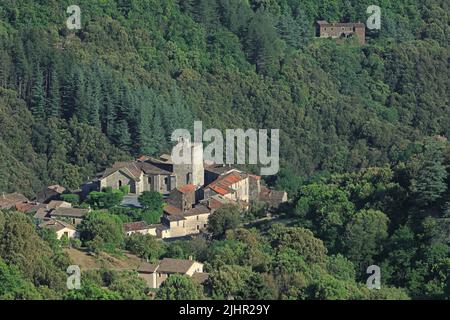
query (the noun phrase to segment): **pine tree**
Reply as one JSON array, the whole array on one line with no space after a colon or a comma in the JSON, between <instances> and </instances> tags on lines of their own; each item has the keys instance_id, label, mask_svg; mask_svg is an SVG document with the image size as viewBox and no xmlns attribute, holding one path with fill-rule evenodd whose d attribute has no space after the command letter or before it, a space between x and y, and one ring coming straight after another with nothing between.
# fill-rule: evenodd
<instances>
[{"instance_id":1,"label":"pine tree","mask_svg":"<svg viewBox=\"0 0 450 320\"><path fill-rule=\"evenodd\" d=\"M219 22L219 9L218 4L216 0L197 0L196 9L195 7L196 16L196 20L206 26L210 28L216 27Z\"/></svg>"},{"instance_id":2,"label":"pine tree","mask_svg":"<svg viewBox=\"0 0 450 320\"><path fill-rule=\"evenodd\" d=\"M162 126L162 122L161 115L159 108L156 108L154 112L152 127L151 138L151 143L155 151L155 154L162 152L167 143L166 139L166 135L164 130Z\"/></svg>"},{"instance_id":3,"label":"pine tree","mask_svg":"<svg viewBox=\"0 0 450 320\"><path fill-rule=\"evenodd\" d=\"M12 61L7 51L2 48L0 43L0 87L7 88L9 84L10 78L12 74L11 72L12 70Z\"/></svg>"},{"instance_id":4,"label":"pine tree","mask_svg":"<svg viewBox=\"0 0 450 320\"><path fill-rule=\"evenodd\" d=\"M73 93L74 93L73 102L74 100L74 115L76 115L80 123L87 123L88 121L89 108L85 83L85 76L83 70L79 68L76 68L74 74L73 82L72 83L74 87Z\"/></svg>"},{"instance_id":5,"label":"pine tree","mask_svg":"<svg viewBox=\"0 0 450 320\"><path fill-rule=\"evenodd\" d=\"M192 16L193 16L195 12L196 0L184 0L180 2L180 6L182 10L182 11Z\"/></svg>"},{"instance_id":6,"label":"pine tree","mask_svg":"<svg viewBox=\"0 0 450 320\"><path fill-rule=\"evenodd\" d=\"M89 80L89 83L87 89L88 111L88 120L87 118L89 124L98 128L100 127L100 116L99 112L100 108L100 100L101 88L98 79L95 74Z\"/></svg>"},{"instance_id":7,"label":"pine tree","mask_svg":"<svg viewBox=\"0 0 450 320\"><path fill-rule=\"evenodd\" d=\"M146 108L144 105L140 111L139 135L139 150L140 154L147 155L152 155L156 154L157 149L154 144L153 139L153 129L152 131L153 123L152 125L153 119L153 110L149 104Z\"/></svg>"},{"instance_id":8,"label":"pine tree","mask_svg":"<svg viewBox=\"0 0 450 320\"><path fill-rule=\"evenodd\" d=\"M444 163L443 149L441 143L437 141L430 141L424 146L423 158L421 159L420 168L416 178L412 182L416 196L416 200L420 206L427 206L436 202L447 189L446 178L447 180L447 172Z\"/></svg>"},{"instance_id":9,"label":"pine tree","mask_svg":"<svg viewBox=\"0 0 450 320\"><path fill-rule=\"evenodd\" d=\"M47 117L54 117L59 118L61 115L61 99L59 89L59 82L56 70L51 67L50 72L47 99L47 107L46 111Z\"/></svg>"},{"instance_id":10,"label":"pine tree","mask_svg":"<svg viewBox=\"0 0 450 320\"><path fill-rule=\"evenodd\" d=\"M277 27L278 31L282 38L288 45L292 47L297 49L303 46L308 42L312 35L312 30L311 26L312 24L307 18L303 11L299 10L297 15L294 16L288 9L280 18Z\"/></svg>"},{"instance_id":11,"label":"pine tree","mask_svg":"<svg viewBox=\"0 0 450 320\"><path fill-rule=\"evenodd\" d=\"M271 75L279 69L279 59L283 50L281 41L279 40L271 19L268 15L261 10L259 10L253 18L249 26L247 36L247 53L250 59L256 66L257 72L267 75Z\"/></svg>"},{"instance_id":12,"label":"pine tree","mask_svg":"<svg viewBox=\"0 0 450 320\"><path fill-rule=\"evenodd\" d=\"M125 151L130 152L131 150L131 136L129 132L128 124L125 119L124 121L123 119L117 122L115 126L116 126L115 142L118 146L120 148Z\"/></svg>"},{"instance_id":13,"label":"pine tree","mask_svg":"<svg viewBox=\"0 0 450 320\"><path fill-rule=\"evenodd\" d=\"M31 94L30 109L33 115L38 119L44 119L45 115L45 94L43 84L43 77L41 72L39 66L37 66L34 73L32 90Z\"/></svg>"}]
</instances>

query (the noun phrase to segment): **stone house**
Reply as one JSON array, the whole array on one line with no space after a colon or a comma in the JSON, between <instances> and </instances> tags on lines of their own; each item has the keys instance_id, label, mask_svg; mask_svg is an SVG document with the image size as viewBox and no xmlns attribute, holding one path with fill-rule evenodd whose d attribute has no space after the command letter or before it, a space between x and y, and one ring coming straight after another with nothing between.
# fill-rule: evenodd
<instances>
[{"instance_id":1,"label":"stone house","mask_svg":"<svg viewBox=\"0 0 450 320\"><path fill-rule=\"evenodd\" d=\"M66 192L66 188L62 186L58 185L53 185L46 187L39 191L36 196L36 201L40 203L47 203L51 201L52 200L59 200L61 195L65 192Z\"/></svg>"},{"instance_id":2,"label":"stone house","mask_svg":"<svg viewBox=\"0 0 450 320\"><path fill-rule=\"evenodd\" d=\"M58 208L51 210L48 215L50 217L53 219L59 219L63 218L69 220L72 224L76 226L81 223L81 222L84 218L90 211L90 209L73 208L59 207Z\"/></svg>"},{"instance_id":3,"label":"stone house","mask_svg":"<svg viewBox=\"0 0 450 320\"><path fill-rule=\"evenodd\" d=\"M99 179L99 184L100 190L106 187L110 187L117 190L123 186L129 186L129 192L132 194L140 194L144 191L156 191L167 195L176 185L176 178L173 173L160 168L148 162L136 161L129 161L127 162L116 162L113 167L105 170L105 171Z\"/></svg>"},{"instance_id":4,"label":"stone house","mask_svg":"<svg viewBox=\"0 0 450 320\"><path fill-rule=\"evenodd\" d=\"M275 209L279 207L282 203L287 202L288 198L287 197L287 193L284 191L272 190L264 186L263 186L259 197L259 201L267 204L269 209Z\"/></svg>"},{"instance_id":5,"label":"stone house","mask_svg":"<svg viewBox=\"0 0 450 320\"><path fill-rule=\"evenodd\" d=\"M200 277L194 275L203 273L203 264L199 262L195 261L191 259L178 259L164 258L164 259L155 264L147 263L143 263L137 270L139 276L144 279L149 287L154 289L159 288L164 281L170 276L174 274L179 274L184 275L189 277L193 277L200 278Z\"/></svg>"},{"instance_id":6,"label":"stone house","mask_svg":"<svg viewBox=\"0 0 450 320\"><path fill-rule=\"evenodd\" d=\"M65 208L70 208L72 207L71 203L65 201L57 200L51 200L47 205L47 209L54 209L62 207Z\"/></svg>"},{"instance_id":7,"label":"stone house","mask_svg":"<svg viewBox=\"0 0 450 320\"><path fill-rule=\"evenodd\" d=\"M365 45L365 25L362 23L330 23L324 20L319 20L321 21L317 21L317 35L322 38L346 38L356 36L360 45Z\"/></svg>"},{"instance_id":8,"label":"stone house","mask_svg":"<svg viewBox=\"0 0 450 320\"><path fill-rule=\"evenodd\" d=\"M3 193L0 198L0 209L15 209L17 205L28 202L29 200L23 195L19 193L13 193L7 194Z\"/></svg>"},{"instance_id":9,"label":"stone house","mask_svg":"<svg viewBox=\"0 0 450 320\"><path fill-rule=\"evenodd\" d=\"M39 225L39 228L46 228L51 229L55 231L57 236L57 239L61 239L64 234L68 238L75 238L77 235L76 228L71 225L70 224L63 221L51 219L46 221L45 221Z\"/></svg>"},{"instance_id":10,"label":"stone house","mask_svg":"<svg viewBox=\"0 0 450 320\"><path fill-rule=\"evenodd\" d=\"M196 186L192 184L188 184L180 187L178 187L172 190L169 196L168 203L184 211L192 208L196 202L196 198L195 194L196 190Z\"/></svg>"},{"instance_id":11,"label":"stone house","mask_svg":"<svg viewBox=\"0 0 450 320\"><path fill-rule=\"evenodd\" d=\"M134 233L139 233L144 235L149 234L156 235L151 233L150 229L152 229L152 226L148 224L144 221L135 221L137 222L124 223L123 225L124 231L128 236Z\"/></svg>"},{"instance_id":12,"label":"stone house","mask_svg":"<svg viewBox=\"0 0 450 320\"><path fill-rule=\"evenodd\" d=\"M162 194L167 195L175 188L190 184L197 186L202 186L204 179L203 161L202 154L203 150L200 144L189 144L191 149L191 164L182 164L174 163L169 155L163 155L158 159L150 157L142 156L133 161L121 162L115 163L112 167L105 170L98 179L99 186L100 190L106 187L111 187L114 189L118 189L123 186L128 185L132 194L140 194L144 191L156 191Z\"/></svg>"},{"instance_id":13,"label":"stone house","mask_svg":"<svg viewBox=\"0 0 450 320\"><path fill-rule=\"evenodd\" d=\"M209 198L215 195L221 195L232 200L237 202L240 201L249 202L250 198L250 193L249 188L250 184L249 179L249 174L234 169L226 174L220 176L214 181L205 187L203 193L205 199Z\"/></svg>"}]
</instances>

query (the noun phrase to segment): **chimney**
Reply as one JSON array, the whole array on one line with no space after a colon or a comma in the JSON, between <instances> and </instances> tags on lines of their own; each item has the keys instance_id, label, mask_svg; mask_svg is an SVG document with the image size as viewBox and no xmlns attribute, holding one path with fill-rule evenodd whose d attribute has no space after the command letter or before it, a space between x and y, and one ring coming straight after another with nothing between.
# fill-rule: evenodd
<instances>
[{"instance_id":1,"label":"chimney","mask_svg":"<svg viewBox=\"0 0 450 320\"><path fill-rule=\"evenodd\" d=\"M193 259L192 255L191 255L187 258L191 261L193 260Z\"/></svg>"}]
</instances>

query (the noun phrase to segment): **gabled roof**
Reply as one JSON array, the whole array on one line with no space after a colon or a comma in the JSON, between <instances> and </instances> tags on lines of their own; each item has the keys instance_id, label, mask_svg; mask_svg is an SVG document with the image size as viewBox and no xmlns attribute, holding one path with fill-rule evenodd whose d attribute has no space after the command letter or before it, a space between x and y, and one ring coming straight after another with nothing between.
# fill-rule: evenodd
<instances>
[{"instance_id":1,"label":"gabled roof","mask_svg":"<svg viewBox=\"0 0 450 320\"><path fill-rule=\"evenodd\" d=\"M287 193L284 191L273 190L268 188L264 186L261 186L261 191L259 196L259 200L263 202L267 202L275 206L276 206L286 201L287 197Z\"/></svg>"},{"instance_id":2,"label":"gabled roof","mask_svg":"<svg viewBox=\"0 0 450 320\"><path fill-rule=\"evenodd\" d=\"M141 273L152 273L156 272L165 273L175 273L186 274L189 270L195 263L200 263L193 260L165 258L155 264L144 262L138 267L137 271ZM201 276L200 278L205 278Z\"/></svg>"},{"instance_id":3,"label":"gabled roof","mask_svg":"<svg viewBox=\"0 0 450 320\"><path fill-rule=\"evenodd\" d=\"M25 196L19 193L15 192L15 193L6 194L2 194L0 197L0 209L9 209L15 206L15 204L29 201Z\"/></svg>"},{"instance_id":4,"label":"gabled roof","mask_svg":"<svg viewBox=\"0 0 450 320\"><path fill-rule=\"evenodd\" d=\"M184 215L187 216L192 216L204 214L208 214L212 211L209 208L204 205L200 204L199 204L197 205L196 205L192 208L186 211Z\"/></svg>"},{"instance_id":5,"label":"gabled roof","mask_svg":"<svg viewBox=\"0 0 450 320\"><path fill-rule=\"evenodd\" d=\"M15 206L16 210L26 213L32 212L33 210L37 210L37 209L39 205L33 202L22 202L20 203L16 203Z\"/></svg>"},{"instance_id":6,"label":"gabled roof","mask_svg":"<svg viewBox=\"0 0 450 320\"><path fill-rule=\"evenodd\" d=\"M150 226L144 221L135 221L137 222L124 223L123 225L125 232L134 231L144 230L149 228Z\"/></svg>"},{"instance_id":7,"label":"gabled roof","mask_svg":"<svg viewBox=\"0 0 450 320\"><path fill-rule=\"evenodd\" d=\"M57 185L51 185L46 188L49 189L61 194L65 192L66 190L66 188L60 185L56 184Z\"/></svg>"},{"instance_id":8,"label":"gabled roof","mask_svg":"<svg viewBox=\"0 0 450 320\"><path fill-rule=\"evenodd\" d=\"M47 204L47 208L50 209L55 209L60 207L64 207L68 208L73 206L69 203L69 202L57 200L52 200Z\"/></svg>"},{"instance_id":9,"label":"gabled roof","mask_svg":"<svg viewBox=\"0 0 450 320\"><path fill-rule=\"evenodd\" d=\"M167 175L171 175L173 173L156 166L153 164L149 162L139 162L138 165L144 173L149 174Z\"/></svg>"},{"instance_id":10,"label":"gabled roof","mask_svg":"<svg viewBox=\"0 0 450 320\"><path fill-rule=\"evenodd\" d=\"M232 185L248 177L248 174L235 170L232 171L222 176L220 176L214 181L207 186L205 187L211 189L215 192L221 195L223 195L235 192L235 189L232 188Z\"/></svg>"},{"instance_id":11,"label":"gabled roof","mask_svg":"<svg viewBox=\"0 0 450 320\"><path fill-rule=\"evenodd\" d=\"M153 264L146 262L144 262L139 266L137 271L140 273L154 273L158 268L159 264Z\"/></svg>"},{"instance_id":12,"label":"gabled roof","mask_svg":"<svg viewBox=\"0 0 450 320\"><path fill-rule=\"evenodd\" d=\"M184 216L181 214L170 214L163 216L163 218L161 219L165 219L170 222L173 221L179 221L186 220Z\"/></svg>"},{"instance_id":13,"label":"gabled roof","mask_svg":"<svg viewBox=\"0 0 450 320\"><path fill-rule=\"evenodd\" d=\"M49 212L46 207L45 205L40 205L40 206L36 211L36 212L33 217L36 219L45 219L47 216Z\"/></svg>"},{"instance_id":14,"label":"gabled roof","mask_svg":"<svg viewBox=\"0 0 450 320\"><path fill-rule=\"evenodd\" d=\"M100 178L101 179L105 178L114 173L120 171L131 179L139 182L142 172L146 174L171 175L172 172L163 169L151 163L149 157L141 156L137 161L117 162L111 167L106 169L103 173Z\"/></svg>"},{"instance_id":15,"label":"gabled roof","mask_svg":"<svg viewBox=\"0 0 450 320\"><path fill-rule=\"evenodd\" d=\"M182 215L183 211L179 208L175 206L170 204L166 204L163 209L163 211L169 215Z\"/></svg>"},{"instance_id":16,"label":"gabled roof","mask_svg":"<svg viewBox=\"0 0 450 320\"><path fill-rule=\"evenodd\" d=\"M52 220L48 220L39 225L40 228L49 228L55 230L56 232L62 230L66 228L73 230L76 230L75 227L74 227L68 223L58 220L50 219Z\"/></svg>"},{"instance_id":17,"label":"gabled roof","mask_svg":"<svg viewBox=\"0 0 450 320\"><path fill-rule=\"evenodd\" d=\"M60 207L55 209L54 209L50 212L50 216L58 216L65 217L78 218L82 218L88 214L89 213L89 209L74 208L68 208Z\"/></svg>"},{"instance_id":18,"label":"gabled roof","mask_svg":"<svg viewBox=\"0 0 450 320\"><path fill-rule=\"evenodd\" d=\"M214 164L205 164L204 169L206 171L208 171L214 173L218 175L221 175L226 173L233 169L234 168L229 165L219 164L212 163Z\"/></svg>"},{"instance_id":19,"label":"gabled roof","mask_svg":"<svg viewBox=\"0 0 450 320\"><path fill-rule=\"evenodd\" d=\"M113 164L113 166L105 170L101 178L105 178L115 172L120 171L121 171L126 175L135 180L139 180L141 172L140 168L137 166L135 161L121 161Z\"/></svg>"},{"instance_id":20,"label":"gabled roof","mask_svg":"<svg viewBox=\"0 0 450 320\"><path fill-rule=\"evenodd\" d=\"M196 262L192 260L180 259L164 258L164 259L160 261L159 265L158 272L167 273L180 273L185 274L192 266L192 265Z\"/></svg>"}]
</instances>

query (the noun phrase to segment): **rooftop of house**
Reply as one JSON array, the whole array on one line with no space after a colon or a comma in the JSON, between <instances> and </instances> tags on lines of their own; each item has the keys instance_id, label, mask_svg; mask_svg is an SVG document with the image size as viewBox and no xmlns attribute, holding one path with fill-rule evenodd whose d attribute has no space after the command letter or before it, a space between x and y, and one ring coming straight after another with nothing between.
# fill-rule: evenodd
<instances>
[{"instance_id":1,"label":"rooftop of house","mask_svg":"<svg viewBox=\"0 0 450 320\"><path fill-rule=\"evenodd\" d=\"M225 174L226 173L233 169L233 167L229 165L222 164L218 164L212 163L214 164L205 164L204 169L205 171L209 171L219 175Z\"/></svg>"},{"instance_id":2,"label":"rooftop of house","mask_svg":"<svg viewBox=\"0 0 450 320\"><path fill-rule=\"evenodd\" d=\"M194 260L184 259L180 259L164 258L159 262L159 266L158 270L159 272L170 273L185 273L189 271L189 270L195 262Z\"/></svg>"},{"instance_id":3,"label":"rooftop of house","mask_svg":"<svg viewBox=\"0 0 450 320\"><path fill-rule=\"evenodd\" d=\"M121 161L113 164L113 166L105 170L101 178L105 178L112 174L113 173L119 170L123 172L126 175L135 180L140 180L141 170L136 164L138 162L132 161Z\"/></svg>"},{"instance_id":4,"label":"rooftop of house","mask_svg":"<svg viewBox=\"0 0 450 320\"><path fill-rule=\"evenodd\" d=\"M325 20L320 20L316 22L321 27L361 27L365 28L365 26L364 24L360 22L354 23L347 23L335 22L331 23Z\"/></svg>"},{"instance_id":5,"label":"rooftop of house","mask_svg":"<svg viewBox=\"0 0 450 320\"><path fill-rule=\"evenodd\" d=\"M15 206L16 210L17 210L21 212L27 213L31 212L36 211L39 206L40 205L35 202L19 202L21 203L16 203Z\"/></svg>"},{"instance_id":6,"label":"rooftop of house","mask_svg":"<svg viewBox=\"0 0 450 320\"><path fill-rule=\"evenodd\" d=\"M5 194L3 193L0 197L0 209L8 209L13 208L16 204L30 201L22 194L15 192L16 193Z\"/></svg>"},{"instance_id":7,"label":"rooftop of house","mask_svg":"<svg viewBox=\"0 0 450 320\"><path fill-rule=\"evenodd\" d=\"M283 202L287 197L287 193L284 191L272 190L262 185L261 190L259 197L260 201L266 202L270 202L273 204L279 204Z\"/></svg>"},{"instance_id":8,"label":"rooftop of house","mask_svg":"<svg viewBox=\"0 0 450 320\"><path fill-rule=\"evenodd\" d=\"M66 188L60 185L56 185L58 184L54 185L51 185L46 188L49 189L61 194L65 192L66 190Z\"/></svg>"},{"instance_id":9,"label":"rooftop of house","mask_svg":"<svg viewBox=\"0 0 450 320\"><path fill-rule=\"evenodd\" d=\"M193 216L205 214L209 214L211 211L208 207L202 204L197 204L192 208L188 210L184 213L184 216Z\"/></svg>"},{"instance_id":10,"label":"rooftop of house","mask_svg":"<svg viewBox=\"0 0 450 320\"><path fill-rule=\"evenodd\" d=\"M47 209L46 205L39 205L39 206L36 211L33 217L36 219L45 219L47 216L49 212Z\"/></svg>"},{"instance_id":11,"label":"rooftop of house","mask_svg":"<svg viewBox=\"0 0 450 320\"><path fill-rule=\"evenodd\" d=\"M248 174L241 172L237 170L234 170L222 176L221 176L211 183L206 187L211 189L215 192L221 195L223 195L235 192L235 189L232 188L232 185L243 180L248 177Z\"/></svg>"},{"instance_id":12,"label":"rooftop of house","mask_svg":"<svg viewBox=\"0 0 450 320\"><path fill-rule=\"evenodd\" d=\"M116 171L121 171L130 178L134 180L139 181L142 173L149 174L172 175L172 172L163 169L151 163L150 158L144 161L140 160L139 159L144 159L143 155L136 161L117 162L111 167L106 169L101 175L100 179L106 178L113 173L118 172Z\"/></svg>"},{"instance_id":13,"label":"rooftop of house","mask_svg":"<svg viewBox=\"0 0 450 320\"><path fill-rule=\"evenodd\" d=\"M90 210L88 209L74 208L70 208L60 207L55 209L54 209L50 212L50 216L58 216L65 217L78 218L82 218L88 214Z\"/></svg>"},{"instance_id":14,"label":"rooftop of house","mask_svg":"<svg viewBox=\"0 0 450 320\"><path fill-rule=\"evenodd\" d=\"M50 209L55 209L61 207L65 207L67 208L72 207L71 203L65 201L57 200L52 200L47 204L47 208Z\"/></svg>"},{"instance_id":15,"label":"rooftop of house","mask_svg":"<svg viewBox=\"0 0 450 320\"><path fill-rule=\"evenodd\" d=\"M165 170L147 161L148 162L141 162L140 165L142 171L146 174L154 174L167 175L171 175L172 173L172 172Z\"/></svg>"},{"instance_id":16,"label":"rooftop of house","mask_svg":"<svg viewBox=\"0 0 450 320\"><path fill-rule=\"evenodd\" d=\"M154 264L146 262L144 262L138 267L137 271L140 273L154 273L157 269L159 265L158 263Z\"/></svg>"},{"instance_id":17,"label":"rooftop of house","mask_svg":"<svg viewBox=\"0 0 450 320\"><path fill-rule=\"evenodd\" d=\"M179 221L186 220L183 214L166 214L161 218L170 222L177 221Z\"/></svg>"},{"instance_id":18,"label":"rooftop of house","mask_svg":"<svg viewBox=\"0 0 450 320\"><path fill-rule=\"evenodd\" d=\"M150 226L144 221L135 221L137 222L124 223L123 225L125 232L134 231L144 230L149 228Z\"/></svg>"},{"instance_id":19,"label":"rooftop of house","mask_svg":"<svg viewBox=\"0 0 450 320\"><path fill-rule=\"evenodd\" d=\"M49 228L54 230L57 232L66 228L73 230L75 230L75 226L74 228L71 224L61 221L52 219L44 222L39 225L40 228Z\"/></svg>"},{"instance_id":20,"label":"rooftop of house","mask_svg":"<svg viewBox=\"0 0 450 320\"><path fill-rule=\"evenodd\" d=\"M179 187L178 187L175 189L182 193L193 192L196 190L196 186L193 184L189 184Z\"/></svg>"},{"instance_id":21,"label":"rooftop of house","mask_svg":"<svg viewBox=\"0 0 450 320\"><path fill-rule=\"evenodd\" d=\"M221 195L215 195L201 202L205 205L211 210L215 210L227 204L233 204L235 203L233 200L226 198Z\"/></svg>"},{"instance_id":22,"label":"rooftop of house","mask_svg":"<svg viewBox=\"0 0 450 320\"><path fill-rule=\"evenodd\" d=\"M163 211L169 215L182 215L183 211L179 208L171 204L167 203L166 204L164 207Z\"/></svg>"}]
</instances>

